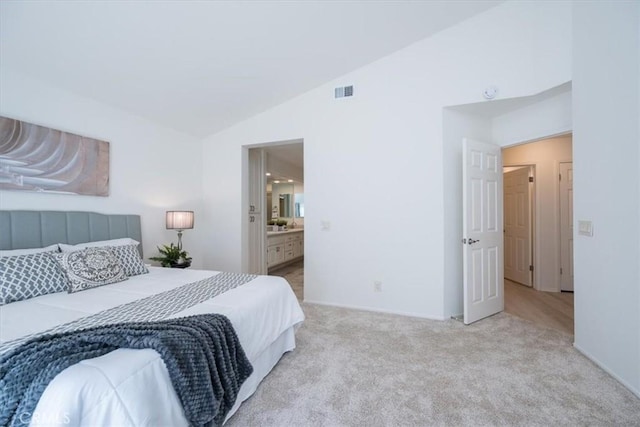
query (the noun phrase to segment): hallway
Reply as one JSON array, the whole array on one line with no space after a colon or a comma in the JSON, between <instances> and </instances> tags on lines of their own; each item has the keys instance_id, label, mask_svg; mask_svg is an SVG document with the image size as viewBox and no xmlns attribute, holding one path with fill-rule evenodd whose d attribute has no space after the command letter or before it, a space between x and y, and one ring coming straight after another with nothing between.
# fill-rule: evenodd
<instances>
[{"instance_id":1,"label":"hallway","mask_svg":"<svg viewBox=\"0 0 640 427\"><path fill-rule=\"evenodd\" d=\"M573 335L574 333L574 294L566 292L547 292L537 291L533 289L505 279L504 283L505 303L505 312L509 313L533 322L545 327L552 328Z\"/></svg>"}]
</instances>

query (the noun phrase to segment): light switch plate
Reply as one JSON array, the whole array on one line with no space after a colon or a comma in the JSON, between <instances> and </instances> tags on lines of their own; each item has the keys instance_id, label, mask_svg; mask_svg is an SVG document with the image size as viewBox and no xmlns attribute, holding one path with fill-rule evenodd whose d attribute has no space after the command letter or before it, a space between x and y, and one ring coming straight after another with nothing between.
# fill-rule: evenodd
<instances>
[{"instance_id":1,"label":"light switch plate","mask_svg":"<svg viewBox=\"0 0 640 427\"><path fill-rule=\"evenodd\" d=\"M324 220L322 221L321 222L321 230L324 231L329 231L331 228L331 222L329 221Z\"/></svg>"},{"instance_id":2,"label":"light switch plate","mask_svg":"<svg viewBox=\"0 0 640 427\"><path fill-rule=\"evenodd\" d=\"M579 220L578 223L578 232L580 235L592 237L593 235L593 229L592 222L587 220Z\"/></svg>"}]
</instances>

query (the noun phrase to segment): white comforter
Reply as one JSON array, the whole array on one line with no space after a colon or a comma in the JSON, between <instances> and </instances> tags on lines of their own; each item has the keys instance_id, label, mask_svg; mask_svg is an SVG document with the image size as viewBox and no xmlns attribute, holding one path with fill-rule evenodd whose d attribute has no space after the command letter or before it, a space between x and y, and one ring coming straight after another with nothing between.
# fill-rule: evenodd
<instances>
[{"instance_id":1,"label":"white comforter","mask_svg":"<svg viewBox=\"0 0 640 427\"><path fill-rule=\"evenodd\" d=\"M125 426L184 426L188 425L166 369L158 353L153 350L138 350L120 349L98 358L87 360L70 367L58 375L47 387L32 417L31 425L89 426L94 425ZM214 312L226 315L232 322L247 356L257 370L243 386L231 415L243 401L254 392L257 384L284 352L294 349L293 328L304 320L304 315L289 285L283 278L272 276L260 276L254 280L207 301L175 314L171 317ZM0 307L0 343L64 323L216 274L212 271L151 268L149 274L133 277L123 282L72 294L62 293L52 294L10 304Z\"/></svg>"}]
</instances>

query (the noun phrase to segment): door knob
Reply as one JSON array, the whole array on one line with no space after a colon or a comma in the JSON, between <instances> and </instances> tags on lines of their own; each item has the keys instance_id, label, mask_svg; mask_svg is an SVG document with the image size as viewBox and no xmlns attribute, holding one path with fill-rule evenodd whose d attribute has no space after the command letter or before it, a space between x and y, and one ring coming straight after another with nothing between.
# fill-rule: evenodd
<instances>
[{"instance_id":1,"label":"door knob","mask_svg":"<svg viewBox=\"0 0 640 427\"><path fill-rule=\"evenodd\" d=\"M475 240L470 238L469 237L468 242L469 245L479 242L479 240Z\"/></svg>"}]
</instances>

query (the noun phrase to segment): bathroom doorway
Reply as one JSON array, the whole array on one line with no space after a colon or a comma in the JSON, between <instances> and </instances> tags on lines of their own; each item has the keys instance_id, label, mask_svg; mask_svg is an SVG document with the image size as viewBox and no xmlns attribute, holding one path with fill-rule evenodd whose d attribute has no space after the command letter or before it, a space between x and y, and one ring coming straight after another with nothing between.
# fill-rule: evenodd
<instances>
[{"instance_id":1,"label":"bathroom doorway","mask_svg":"<svg viewBox=\"0 0 640 427\"><path fill-rule=\"evenodd\" d=\"M305 214L304 159L304 144L302 140L285 144L270 145L262 148L265 155L265 227L266 233L265 252L266 274L284 277L288 281L298 298L302 301L304 292L304 228Z\"/></svg>"}]
</instances>

